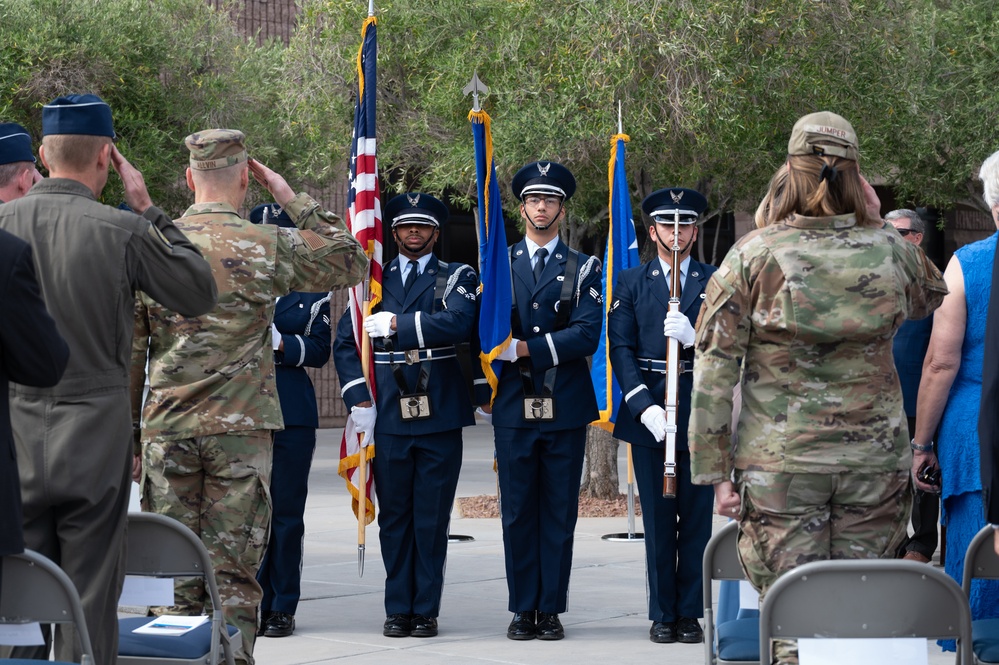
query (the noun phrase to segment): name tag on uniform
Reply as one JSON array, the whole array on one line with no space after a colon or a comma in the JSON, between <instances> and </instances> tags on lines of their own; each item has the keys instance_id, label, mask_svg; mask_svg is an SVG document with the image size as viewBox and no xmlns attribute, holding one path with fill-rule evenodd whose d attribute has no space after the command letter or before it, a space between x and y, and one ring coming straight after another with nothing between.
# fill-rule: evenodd
<instances>
[{"instance_id":1,"label":"name tag on uniform","mask_svg":"<svg viewBox=\"0 0 999 665\"><path fill-rule=\"evenodd\" d=\"M550 396L532 396L525 397L523 401L524 419L528 421L542 421L546 422L555 420L555 407L554 398Z\"/></svg>"},{"instance_id":2,"label":"name tag on uniform","mask_svg":"<svg viewBox=\"0 0 999 665\"><path fill-rule=\"evenodd\" d=\"M399 398L400 412L402 421L413 421L426 419L432 416L431 404L428 393L414 393L416 394L406 395Z\"/></svg>"}]
</instances>

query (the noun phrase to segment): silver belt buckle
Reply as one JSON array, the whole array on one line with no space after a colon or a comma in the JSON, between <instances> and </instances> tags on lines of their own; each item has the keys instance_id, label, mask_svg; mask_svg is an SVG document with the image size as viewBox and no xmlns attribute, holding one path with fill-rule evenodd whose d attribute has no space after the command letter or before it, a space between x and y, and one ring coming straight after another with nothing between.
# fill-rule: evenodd
<instances>
[{"instance_id":1,"label":"silver belt buckle","mask_svg":"<svg viewBox=\"0 0 999 665\"><path fill-rule=\"evenodd\" d=\"M411 365L415 363L419 362L419 349L413 349L405 351L405 361L407 365Z\"/></svg>"}]
</instances>

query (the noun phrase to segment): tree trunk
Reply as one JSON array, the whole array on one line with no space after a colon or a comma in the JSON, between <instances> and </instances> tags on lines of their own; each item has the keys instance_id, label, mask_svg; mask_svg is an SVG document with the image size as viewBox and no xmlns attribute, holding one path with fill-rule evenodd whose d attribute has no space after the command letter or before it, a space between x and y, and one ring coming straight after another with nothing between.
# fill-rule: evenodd
<instances>
[{"instance_id":1,"label":"tree trunk","mask_svg":"<svg viewBox=\"0 0 999 665\"><path fill-rule=\"evenodd\" d=\"M619 442L611 436L610 432L598 427L588 426L587 433L584 469L580 492L580 496L601 499L617 499L620 495L618 467L618 454Z\"/></svg>"}]
</instances>

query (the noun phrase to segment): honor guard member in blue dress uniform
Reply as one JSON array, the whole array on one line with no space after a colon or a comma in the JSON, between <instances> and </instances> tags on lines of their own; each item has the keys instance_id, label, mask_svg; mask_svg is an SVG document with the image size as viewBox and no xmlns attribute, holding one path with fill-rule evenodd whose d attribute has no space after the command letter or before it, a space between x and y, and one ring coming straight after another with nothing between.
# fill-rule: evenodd
<instances>
[{"instance_id":1,"label":"honor guard member in blue dress uniform","mask_svg":"<svg viewBox=\"0 0 999 665\"><path fill-rule=\"evenodd\" d=\"M658 190L643 200L642 210L654 220L648 235L657 248L657 256L647 263L618 274L608 315L608 335L612 367L622 392L613 436L631 443L645 529L649 614L652 623L649 640L656 643L698 643L704 639L698 619L703 616L702 583L702 555L711 534L714 493L710 487L691 485L687 432L693 383L694 328L709 277L717 268L692 260L690 253L698 232L697 220L708 205L704 197L692 189L675 188ZM677 497L663 498L664 455L667 337L674 337L681 344L678 382L676 450ZM679 213L680 312L668 313L674 241L674 218Z\"/></svg>"},{"instance_id":2,"label":"honor guard member in blue dress uniform","mask_svg":"<svg viewBox=\"0 0 999 665\"><path fill-rule=\"evenodd\" d=\"M294 617L299 600L303 557L304 518L310 469L316 444L316 430L319 424L315 389L305 367L323 367L329 361L331 350L330 293L308 293L293 291L277 300L272 326L275 372L284 428L274 433L271 484L272 513L270 539L256 578L263 589L259 634L268 637L291 636L295 627ZM252 223L270 223L286 228L296 228L287 213L276 203L257 205L248 216Z\"/></svg>"},{"instance_id":3,"label":"honor guard member in blue dress uniform","mask_svg":"<svg viewBox=\"0 0 999 665\"><path fill-rule=\"evenodd\" d=\"M407 193L391 199L383 214L390 226L401 253L384 268L380 310L364 320L373 343L377 408L373 408L353 339L350 311L345 312L339 322L333 348L343 398L362 431L370 431L370 419L374 419L375 454L373 468L377 499L380 546L386 571L384 636L393 637L432 637L437 635L450 519L462 458L462 427L474 425L474 412L455 346L469 341L475 320L478 279L471 266L440 261L431 253L449 213L443 202L424 193Z\"/></svg>"},{"instance_id":4,"label":"honor guard member in blue dress uniform","mask_svg":"<svg viewBox=\"0 0 999 665\"><path fill-rule=\"evenodd\" d=\"M528 164L513 177L512 186L526 226L526 237L510 249L513 288L512 343L499 357L505 361L492 411L501 498L502 520L510 611L515 613L506 635L513 640L560 640L565 635L558 615L566 610L579 489L585 446L586 426L599 416L586 358L596 351L601 331L600 261L568 248L559 238L559 223L565 216L564 204L573 194L576 183L570 171L558 163L545 161Z\"/></svg>"}]
</instances>

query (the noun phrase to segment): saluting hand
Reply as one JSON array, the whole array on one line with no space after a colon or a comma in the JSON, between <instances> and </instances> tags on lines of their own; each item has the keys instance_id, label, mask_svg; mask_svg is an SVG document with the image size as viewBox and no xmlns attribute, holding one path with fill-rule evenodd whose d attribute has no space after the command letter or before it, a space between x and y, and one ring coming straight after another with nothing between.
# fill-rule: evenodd
<instances>
[{"instance_id":1,"label":"saluting hand","mask_svg":"<svg viewBox=\"0 0 999 665\"><path fill-rule=\"evenodd\" d=\"M124 187L126 202L133 211L140 215L152 205L142 174L119 152L116 146L112 144L111 149L111 161L113 167L121 179Z\"/></svg>"},{"instance_id":2,"label":"saluting hand","mask_svg":"<svg viewBox=\"0 0 999 665\"><path fill-rule=\"evenodd\" d=\"M255 159L249 157L248 161L249 169L255 180L271 194L275 202L283 208L294 198L295 193L282 176L267 167Z\"/></svg>"}]
</instances>

